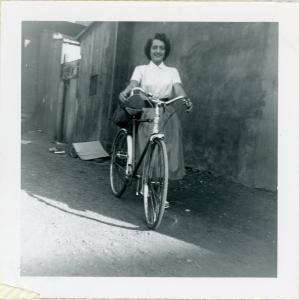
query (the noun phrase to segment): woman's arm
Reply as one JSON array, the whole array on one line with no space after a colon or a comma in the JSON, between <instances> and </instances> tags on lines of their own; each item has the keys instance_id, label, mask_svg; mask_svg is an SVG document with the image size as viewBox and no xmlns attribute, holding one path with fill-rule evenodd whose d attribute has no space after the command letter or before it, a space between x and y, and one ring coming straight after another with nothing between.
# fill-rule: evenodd
<instances>
[{"instance_id":1,"label":"woman's arm","mask_svg":"<svg viewBox=\"0 0 299 300\"><path fill-rule=\"evenodd\" d=\"M131 80L129 84L119 95L119 99L123 105L125 103L129 94L132 89L138 86L138 82L134 80L132 80L132 82Z\"/></svg>"},{"instance_id":2,"label":"woman's arm","mask_svg":"<svg viewBox=\"0 0 299 300\"><path fill-rule=\"evenodd\" d=\"M174 89L175 96L182 96L187 97L187 94L185 92L181 83L176 83L173 85ZM187 112L188 112L192 111L192 103L189 98L187 98L184 103L185 103L185 104L187 108Z\"/></svg>"},{"instance_id":3,"label":"woman's arm","mask_svg":"<svg viewBox=\"0 0 299 300\"><path fill-rule=\"evenodd\" d=\"M180 96L187 96L185 92L181 83L176 83L173 85L175 97Z\"/></svg>"}]
</instances>

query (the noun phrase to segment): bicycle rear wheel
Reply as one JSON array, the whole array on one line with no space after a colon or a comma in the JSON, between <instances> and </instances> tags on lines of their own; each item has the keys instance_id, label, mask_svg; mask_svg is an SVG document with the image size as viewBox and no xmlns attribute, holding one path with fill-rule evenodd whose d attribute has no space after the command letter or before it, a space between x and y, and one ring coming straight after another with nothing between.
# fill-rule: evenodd
<instances>
[{"instance_id":1,"label":"bicycle rear wheel","mask_svg":"<svg viewBox=\"0 0 299 300\"><path fill-rule=\"evenodd\" d=\"M111 157L110 168L110 183L112 192L115 196L120 197L126 189L127 183L126 170L128 158L127 131L123 129L118 132L113 144Z\"/></svg>"},{"instance_id":2,"label":"bicycle rear wheel","mask_svg":"<svg viewBox=\"0 0 299 300\"><path fill-rule=\"evenodd\" d=\"M166 146L164 141L159 139L155 139L148 152L145 163L144 168L143 178L144 190L143 189L144 197L144 204L146 222L149 229L157 229L161 222L164 214L165 206L165 202L167 198L168 184L168 160Z\"/></svg>"}]
</instances>

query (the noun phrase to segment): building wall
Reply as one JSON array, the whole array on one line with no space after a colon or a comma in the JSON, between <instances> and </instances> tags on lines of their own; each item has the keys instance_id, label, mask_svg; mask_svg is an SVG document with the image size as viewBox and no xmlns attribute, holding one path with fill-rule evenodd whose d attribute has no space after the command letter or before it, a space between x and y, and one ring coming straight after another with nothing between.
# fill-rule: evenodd
<instances>
[{"instance_id":1,"label":"building wall","mask_svg":"<svg viewBox=\"0 0 299 300\"><path fill-rule=\"evenodd\" d=\"M22 21L22 103L22 121L26 121L26 125L30 127L42 129L54 135L56 134L53 127L58 117L53 113L55 109L55 103L57 100L57 91L55 91L56 97L54 99L54 91L57 87L60 74L60 57L62 53L61 48L60 41L53 42L52 33L59 32L71 36L75 36L86 27L69 22L47 21ZM69 54L69 49L65 49L65 53ZM48 114L47 109L50 110Z\"/></svg>"},{"instance_id":2,"label":"building wall","mask_svg":"<svg viewBox=\"0 0 299 300\"><path fill-rule=\"evenodd\" d=\"M80 38L81 50L81 62L78 80L77 99L77 121L73 137L75 141L80 142L100 139L104 146L110 137L109 130L109 114L112 96L113 86L113 79L116 47L117 27L117 22L97 22ZM96 94L90 96L90 80L93 75L97 75Z\"/></svg>"},{"instance_id":3,"label":"building wall","mask_svg":"<svg viewBox=\"0 0 299 300\"><path fill-rule=\"evenodd\" d=\"M113 79L112 96L111 100L109 104L110 108L108 112L109 119L113 116L113 114L116 109L119 102L119 93L129 84L130 68L130 51L133 36L132 33L134 26L134 22L123 22L117 24L117 42L116 47ZM119 127L116 126L111 120L108 120L106 129L109 134L106 138L106 146L108 152L111 148L115 134L116 134Z\"/></svg>"},{"instance_id":4,"label":"building wall","mask_svg":"<svg viewBox=\"0 0 299 300\"><path fill-rule=\"evenodd\" d=\"M51 135L55 139L59 134L61 115L59 91L61 71L61 55L63 40L59 35L55 37L53 32L46 30L42 32L40 42L40 54L38 66L38 78L37 82L38 86L38 90L37 97L38 99L35 112L35 119L40 128Z\"/></svg>"},{"instance_id":5,"label":"building wall","mask_svg":"<svg viewBox=\"0 0 299 300\"><path fill-rule=\"evenodd\" d=\"M77 100L76 98L77 84L76 79L69 80L70 82L64 81L62 77L63 62L72 66L77 70L78 60L69 61L73 59L78 59L80 48L79 44L69 44L72 42L65 40L63 35L46 30L41 33L40 48L40 54L38 66L38 104L35 113L37 122L40 128L51 135L55 139L61 142L71 140L73 129L69 126L73 126L75 117L74 112Z\"/></svg>"},{"instance_id":6,"label":"building wall","mask_svg":"<svg viewBox=\"0 0 299 300\"><path fill-rule=\"evenodd\" d=\"M142 51L146 40L157 32L166 32L172 43L172 51L166 63L179 69L185 89L194 103L194 111L188 116L183 109L178 108L184 132L185 157L187 165L211 171L215 174L222 175L247 185L275 190L277 186L277 46L278 29L277 24L262 23L163 23L97 22L88 29L80 39L82 56L77 85L72 87L71 98L67 98L67 114L71 113L73 117L65 119L64 129L72 142L88 141L100 139L102 143L108 150L116 130L110 119L117 102L118 94L128 82L135 65L148 62ZM51 57L47 57L45 63L49 67L42 69L39 75L40 84L47 90L58 89L61 97L62 91L55 79L50 83L43 72L52 72ZM51 94L42 100L44 110L51 111L49 118L59 120L59 110L55 112L55 102ZM92 75L97 75L96 95L90 95L90 81ZM59 47L53 43L50 49L53 57ZM46 118L43 122L52 122Z\"/></svg>"},{"instance_id":7,"label":"building wall","mask_svg":"<svg viewBox=\"0 0 299 300\"><path fill-rule=\"evenodd\" d=\"M59 95L61 100L61 120L60 129L61 127L60 134L61 132L60 140L64 142L73 142L74 129L77 125L78 103L77 95L78 85L78 76L81 59L69 62L65 62L62 67L62 75L60 85Z\"/></svg>"},{"instance_id":8,"label":"building wall","mask_svg":"<svg viewBox=\"0 0 299 300\"><path fill-rule=\"evenodd\" d=\"M218 175L223 175L237 181L250 186L275 190L277 186L277 109L278 27L275 23L148 23L140 22L135 25L132 31L132 42L130 52L129 75L133 70L134 66L148 62L143 53L143 48L146 40L157 32L165 32L169 37L172 43L172 51L166 63L178 68L186 91L194 104L193 114L187 115L183 111L179 112L183 128L186 163L197 168L207 169Z\"/></svg>"},{"instance_id":9,"label":"building wall","mask_svg":"<svg viewBox=\"0 0 299 300\"><path fill-rule=\"evenodd\" d=\"M31 31L23 31L22 36L22 77L21 84L22 104L21 102L22 120L24 121L28 121L32 119L37 101L37 92L38 70L39 52L40 44L39 33L36 29Z\"/></svg>"}]
</instances>

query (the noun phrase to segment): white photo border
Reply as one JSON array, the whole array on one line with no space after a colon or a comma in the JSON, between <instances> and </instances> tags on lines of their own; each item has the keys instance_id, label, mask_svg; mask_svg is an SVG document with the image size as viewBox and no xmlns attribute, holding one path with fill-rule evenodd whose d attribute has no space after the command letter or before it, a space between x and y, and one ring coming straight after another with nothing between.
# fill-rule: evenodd
<instances>
[{"instance_id":1,"label":"white photo border","mask_svg":"<svg viewBox=\"0 0 299 300\"><path fill-rule=\"evenodd\" d=\"M36 292L43 298L116 298L229 299L299 299L299 233L298 203L299 195L297 186L299 170L298 156L299 152L299 99L298 95L299 45L299 3L267 2L220 2L126 1L8 1L1 4L1 87L0 110L0 160L1 166L0 177L1 181L0 220L0 245L6 245L0 249L0 282ZM278 146L278 278L150 278L40 277L19 277L19 222L20 174L21 66L21 22L26 20L46 21L140 21L223 22L279 22L279 90L278 105L279 109Z\"/></svg>"}]
</instances>

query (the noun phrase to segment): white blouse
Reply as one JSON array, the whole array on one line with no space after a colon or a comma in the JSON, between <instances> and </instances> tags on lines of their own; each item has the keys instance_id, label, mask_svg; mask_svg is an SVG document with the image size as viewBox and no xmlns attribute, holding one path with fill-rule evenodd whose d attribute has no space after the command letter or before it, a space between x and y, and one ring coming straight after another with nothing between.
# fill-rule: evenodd
<instances>
[{"instance_id":1,"label":"white blouse","mask_svg":"<svg viewBox=\"0 0 299 300\"><path fill-rule=\"evenodd\" d=\"M142 65L135 67L131 80L137 81L140 87L147 92L152 94L156 97L161 98L168 98L172 97L173 87L174 83L181 83L180 76L176 68L166 66L163 62L158 66L151 61L148 65Z\"/></svg>"}]
</instances>

